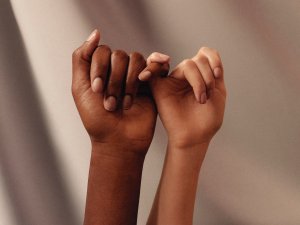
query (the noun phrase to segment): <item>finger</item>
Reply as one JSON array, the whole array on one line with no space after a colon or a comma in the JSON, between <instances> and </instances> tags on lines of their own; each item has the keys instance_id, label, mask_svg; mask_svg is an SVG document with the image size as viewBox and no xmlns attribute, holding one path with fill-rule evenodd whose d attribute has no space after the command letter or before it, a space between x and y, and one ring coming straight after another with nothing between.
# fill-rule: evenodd
<instances>
[{"instance_id":1,"label":"finger","mask_svg":"<svg viewBox=\"0 0 300 225\"><path fill-rule=\"evenodd\" d=\"M91 59L94 51L97 47L100 39L100 34L98 30L94 30L89 37L83 44L83 45L74 51L72 55L72 90L73 96L74 96L81 93L90 87L90 69Z\"/></svg>"},{"instance_id":2,"label":"finger","mask_svg":"<svg viewBox=\"0 0 300 225\"><path fill-rule=\"evenodd\" d=\"M222 63L222 61L218 52L214 49L206 47L202 47L199 51L198 55L199 54L204 54L207 58L209 62L211 69L216 79L215 80L215 87L224 92L226 96L226 90L224 80L224 69Z\"/></svg>"},{"instance_id":3,"label":"finger","mask_svg":"<svg viewBox=\"0 0 300 225\"><path fill-rule=\"evenodd\" d=\"M169 69L169 65L170 57L167 55L161 53L155 52L151 54L150 55L147 59L147 67L140 73L139 78L142 81L148 81L152 75L157 76L155 75L163 76L167 76Z\"/></svg>"},{"instance_id":4,"label":"finger","mask_svg":"<svg viewBox=\"0 0 300 225\"><path fill-rule=\"evenodd\" d=\"M199 54L192 58L192 59L196 64L198 68L202 75L202 77L205 83L207 92L207 97L209 98L211 92L215 87L215 78L211 69L210 65L206 56L202 54Z\"/></svg>"},{"instance_id":5,"label":"finger","mask_svg":"<svg viewBox=\"0 0 300 225\"><path fill-rule=\"evenodd\" d=\"M147 59L147 65L151 64L153 62L164 63L168 63L170 59L171 58L167 55L157 52L153 52Z\"/></svg>"},{"instance_id":6,"label":"finger","mask_svg":"<svg viewBox=\"0 0 300 225\"><path fill-rule=\"evenodd\" d=\"M105 83L108 75L108 71L110 66L111 54L111 50L108 46L104 45L99 45L96 49L92 57L91 69L90 74L91 79L92 89L94 92L101 93L103 92Z\"/></svg>"},{"instance_id":7,"label":"finger","mask_svg":"<svg viewBox=\"0 0 300 225\"><path fill-rule=\"evenodd\" d=\"M210 65L215 77L218 78L222 78L223 74L223 67L221 59L219 53L214 49L206 47L202 47L199 51L198 53L199 55L201 54L205 55L208 59Z\"/></svg>"},{"instance_id":8,"label":"finger","mask_svg":"<svg viewBox=\"0 0 300 225\"><path fill-rule=\"evenodd\" d=\"M125 94L123 100L123 109L129 109L131 106L137 93L139 82L138 76L143 69L145 68L146 64L146 62L144 58L141 54L137 52L134 52L130 54L130 56L128 70L126 80Z\"/></svg>"},{"instance_id":9,"label":"finger","mask_svg":"<svg viewBox=\"0 0 300 225\"><path fill-rule=\"evenodd\" d=\"M142 81L148 81L153 77L165 77L168 75L169 69L169 63L164 63L152 62L139 74L138 78Z\"/></svg>"},{"instance_id":10,"label":"finger","mask_svg":"<svg viewBox=\"0 0 300 225\"><path fill-rule=\"evenodd\" d=\"M118 101L122 100L121 99L121 96L124 80L127 70L129 58L127 54L123 51L121 50L117 50L112 53L111 58L111 71L107 85L105 97L104 102L104 108L109 111L114 111L117 109Z\"/></svg>"},{"instance_id":11,"label":"finger","mask_svg":"<svg viewBox=\"0 0 300 225\"><path fill-rule=\"evenodd\" d=\"M183 80L187 80L193 89L193 90L196 100L202 104L205 104L207 100L206 87L205 83L203 79L202 75L194 61L190 59L187 59L182 62L174 69L169 76L178 79Z\"/></svg>"}]
</instances>

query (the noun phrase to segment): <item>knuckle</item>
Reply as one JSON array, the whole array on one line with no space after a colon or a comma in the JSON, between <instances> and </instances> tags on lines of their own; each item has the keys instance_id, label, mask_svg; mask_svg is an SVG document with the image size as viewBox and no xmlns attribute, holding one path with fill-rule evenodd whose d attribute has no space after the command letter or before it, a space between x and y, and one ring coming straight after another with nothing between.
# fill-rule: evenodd
<instances>
[{"instance_id":1,"label":"knuckle","mask_svg":"<svg viewBox=\"0 0 300 225\"><path fill-rule=\"evenodd\" d=\"M104 51L111 52L111 50L109 46L107 45L101 45L97 48L103 50Z\"/></svg>"},{"instance_id":2,"label":"knuckle","mask_svg":"<svg viewBox=\"0 0 300 225\"><path fill-rule=\"evenodd\" d=\"M183 67L189 67L194 65L194 62L190 59L186 59L184 60L183 60L181 64L182 64Z\"/></svg>"},{"instance_id":3,"label":"knuckle","mask_svg":"<svg viewBox=\"0 0 300 225\"><path fill-rule=\"evenodd\" d=\"M205 53L210 50L210 48L205 46L204 46L200 48L198 52L198 54L202 54Z\"/></svg>"},{"instance_id":4,"label":"knuckle","mask_svg":"<svg viewBox=\"0 0 300 225\"><path fill-rule=\"evenodd\" d=\"M129 58L128 57L128 56L126 52L122 50L115 50L112 54L116 57L123 59Z\"/></svg>"},{"instance_id":5,"label":"knuckle","mask_svg":"<svg viewBox=\"0 0 300 225\"><path fill-rule=\"evenodd\" d=\"M154 52L149 56L152 56L154 58L159 57L160 54L158 52Z\"/></svg>"},{"instance_id":6,"label":"knuckle","mask_svg":"<svg viewBox=\"0 0 300 225\"><path fill-rule=\"evenodd\" d=\"M82 53L81 52L81 48L80 47L78 48L77 49L73 51L72 56L72 58L75 62L75 60L79 59Z\"/></svg>"},{"instance_id":7,"label":"knuckle","mask_svg":"<svg viewBox=\"0 0 300 225\"><path fill-rule=\"evenodd\" d=\"M198 52L198 54L212 54L218 56L219 56L219 53L216 49L204 46L203 48L202 46Z\"/></svg>"},{"instance_id":8,"label":"knuckle","mask_svg":"<svg viewBox=\"0 0 300 225\"><path fill-rule=\"evenodd\" d=\"M130 54L130 58L139 62L140 62L144 61L144 58L142 54L138 52L133 52Z\"/></svg>"},{"instance_id":9,"label":"knuckle","mask_svg":"<svg viewBox=\"0 0 300 225\"><path fill-rule=\"evenodd\" d=\"M197 60L199 63L204 64L208 63L208 60L206 56L202 54L200 54L199 56L198 54Z\"/></svg>"}]
</instances>

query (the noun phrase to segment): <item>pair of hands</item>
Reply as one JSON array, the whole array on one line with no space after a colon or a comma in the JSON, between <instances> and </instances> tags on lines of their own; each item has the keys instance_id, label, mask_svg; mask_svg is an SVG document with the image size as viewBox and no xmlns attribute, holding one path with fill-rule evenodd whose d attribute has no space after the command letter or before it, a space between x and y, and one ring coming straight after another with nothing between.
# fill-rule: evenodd
<instances>
[{"instance_id":1,"label":"pair of hands","mask_svg":"<svg viewBox=\"0 0 300 225\"><path fill-rule=\"evenodd\" d=\"M73 53L73 68L72 93L81 118L93 144L106 144L119 146L123 149L130 149L130 151L146 154L152 140L156 122L157 110L167 132L170 143L178 148L183 149L200 144L208 143L222 124L226 97L226 91L224 83L223 69L220 57L217 51L206 47L201 48L193 58L183 60L167 77L169 66L169 57L159 53L152 53L146 61L142 55L136 52L128 56L123 50L112 51L108 46L98 45L100 38L100 33L96 30L91 35L87 41Z\"/></svg>"}]
</instances>

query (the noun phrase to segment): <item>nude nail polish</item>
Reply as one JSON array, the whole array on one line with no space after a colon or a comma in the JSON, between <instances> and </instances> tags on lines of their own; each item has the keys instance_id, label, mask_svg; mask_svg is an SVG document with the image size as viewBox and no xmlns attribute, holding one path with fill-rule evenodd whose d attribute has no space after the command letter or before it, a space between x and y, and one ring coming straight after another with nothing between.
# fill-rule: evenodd
<instances>
[{"instance_id":1,"label":"nude nail polish","mask_svg":"<svg viewBox=\"0 0 300 225\"><path fill-rule=\"evenodd\" d=\"M103 82L101 78L100 77L96 77L98 78L95 78L92 84L92 88L93 92L97 93L101 93L103 89Z\"/></svg>"},{"instance_id":2,"label":"nude nail polish","mask_svg":"<svg viewBox=\"0 0 300 225\"><path fill-rule=\"evenodd\" d=\"M201 98L200 102L201 104L205 104L207 100L207 97L206 92L204 92L201 94Z\"/></svg>"},{"instance_id":3,"label":"nude nail polish","mask_svg":"<svg viewBox=\"0 0 300 225\"><path fill-rule=\"evenodd\" d=\"M117 100L114 96L111 96L107 97L104 101L104 108L109 111L113 111L116 110L117 106Z\"/></svg>"}]
</instances>

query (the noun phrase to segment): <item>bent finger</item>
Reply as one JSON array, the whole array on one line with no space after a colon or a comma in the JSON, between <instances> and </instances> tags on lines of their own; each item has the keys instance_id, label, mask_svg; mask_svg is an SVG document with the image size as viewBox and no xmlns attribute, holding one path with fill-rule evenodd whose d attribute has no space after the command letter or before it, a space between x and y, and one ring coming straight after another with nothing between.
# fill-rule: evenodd
<instances>
[{"instance_id":1,"label":"bent finger","mask_svg":"<svg viewBox=\"0 0 300 225\"><path fill-rule=\"evenodd\" d=\"M196 100L202 104L205 104L207 100L206 87L204 80L201 73L198 68L194 61L190 59L187 59L182 62L171 72L169 76L181 80L186 80L191 86L193 90Z\"/></svg>"},{"instance_id":2,"label":"bent finger","mask_svg":"<svg viewBox=\"0 0 300 225\"><path fill-rule=\"evenodd\" d=\"M90 76L92 88L93 91L98 93L102 93L104 89L104 86L106 82L110 65L111 54L111 50L108 46L104 45L99 45L96 49L92 57Z\"/></svg>"},{"instance_id":3,"label":"bent finger","mask_svg":"<svg viewBox=\"0 0 300 225\"><path fill-rule=\"evenodd\" d=\"M199 54L204 54L207 58L209 62L211 69L213 72L215 78L215 87L223 92L226 97L226 90L224 78L224 69L221 58L217 50L210 48L206 47L202 47L199 51L198 55Z\"/></svg>"},{"instance_id":4,"label":"bent finger","mask_svg":"<svg viewBox=\"0 0 300 225\"><path fill-rule=\"evenodd\" d=\"M207 96L209 99L210 93L215 87L215 78L214 76L207 58L205 55L201 54L192 58L192 59L195 63L197 66L199 70L202 75L203 79L204 80L207 92Z\"/></svg>"},{"instance_id":5,"label":"bent finger","mask_svg":"<svg viewBox=\"0 0 300 225\"><path fill-rule=\"evenodd\" d=\"M123 51L121 50L117 50L112 53L111 58L111 71L108 79L107 86L105 91L104 108L109 111L114 111L117 109L118 103L122 100L122 96L121 96L123 88L124 83L124 79L126 75L128 64L129 59L128 55Z\"/></svg>"},{"instance_id":6,"label":"bent finger","mask_svg":"<svg viewBox=\"0 0 300 225\"><path fill-rule=\"evenodd\" d=\"M123 100L123 108L128 110L131 106L137 93L139 82L138 76L143 69L144 69L146 64L146 60L144 58L141 54L137 52L134 52L130 54L130 56L128 70L126 80L125 92Z\"/></svg>"}]
</instances>

